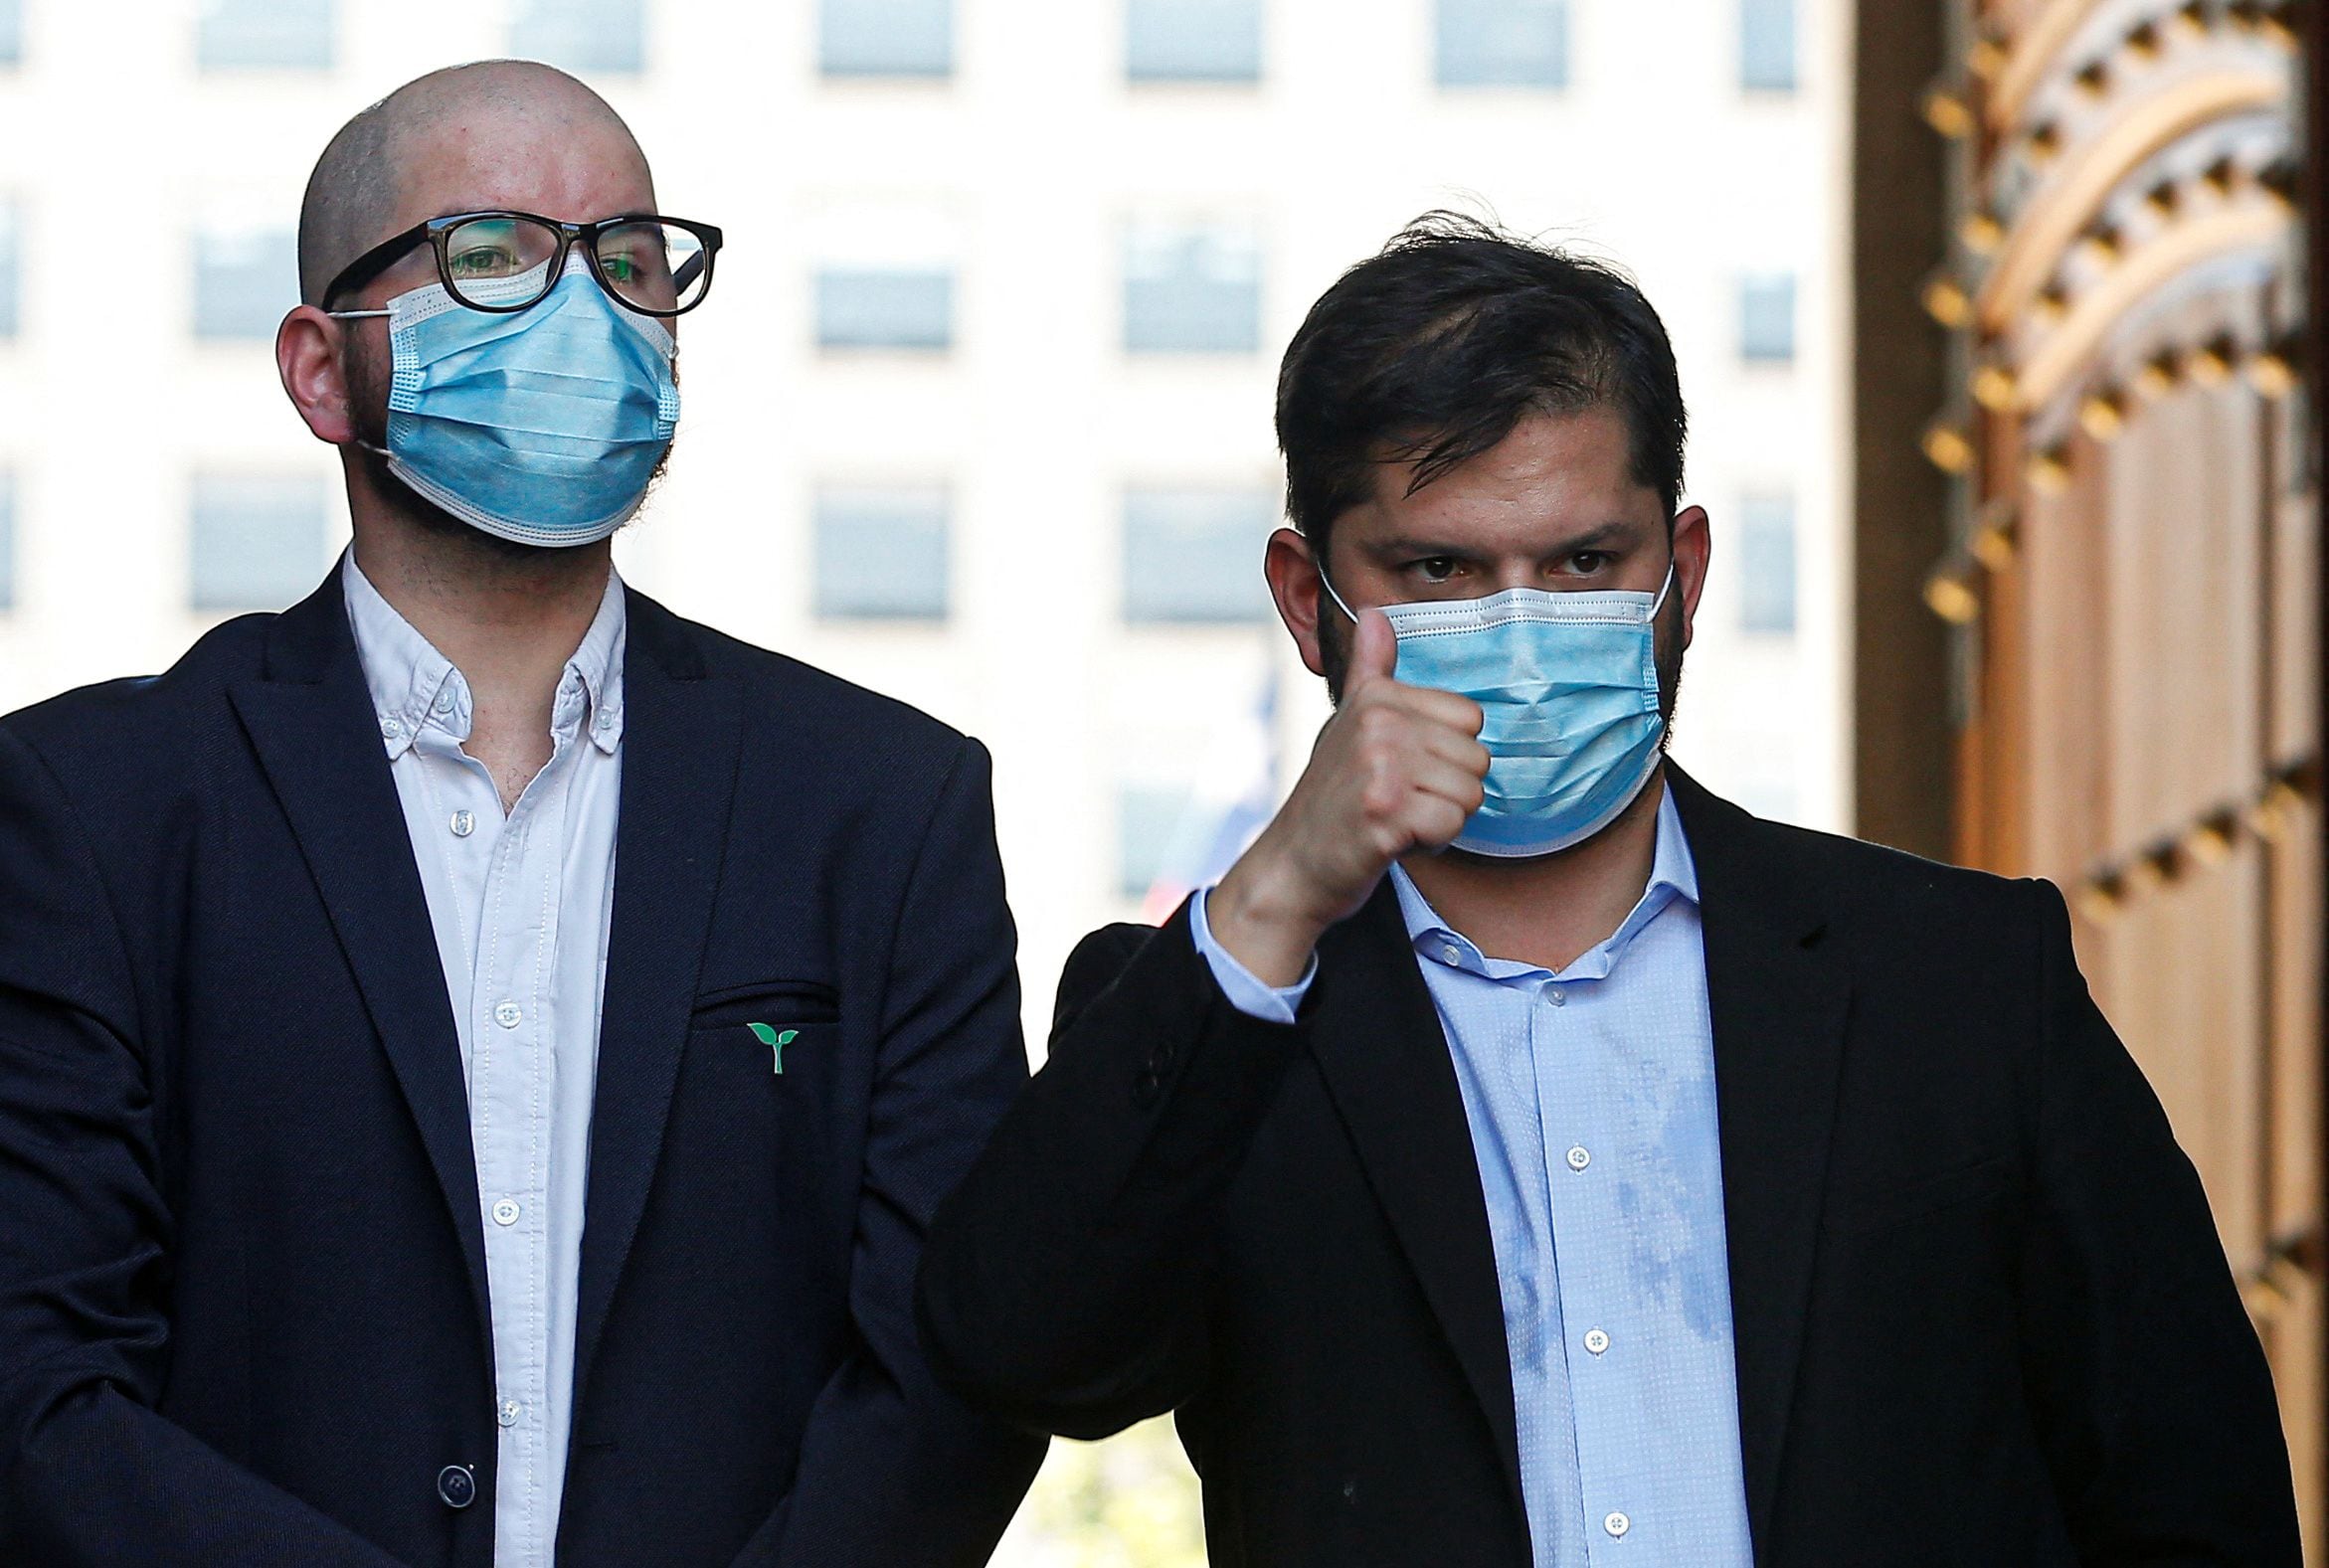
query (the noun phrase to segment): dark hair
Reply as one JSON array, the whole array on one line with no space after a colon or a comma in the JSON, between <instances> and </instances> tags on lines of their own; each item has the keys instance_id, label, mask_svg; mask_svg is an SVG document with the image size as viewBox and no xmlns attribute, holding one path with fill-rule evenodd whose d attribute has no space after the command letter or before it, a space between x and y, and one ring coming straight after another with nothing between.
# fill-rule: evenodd
<instances>
[{"instance_id":1,"label":"dark hair","mask_svg":"<svg viewBox=\"0 0 2329 1568\"><path fill-rule=\"evenodd\" d=\"M1277 431L1288 471L1287 514L1323 557L1333 520L1372 496L1375 467L1384 461L1414 463L1410 494L1499 443L1528 414L1613 407L1627 424L1634 480L1660 493L1670 521L1681 503L1687 419L1672 348L1661 320L1635 283L1612 266L1513 237L1488 222L1436 211L1409 223L1379 254L1349 268L1315 304L1285 352L1277 396Z\"/></svg>"}]
</instances>

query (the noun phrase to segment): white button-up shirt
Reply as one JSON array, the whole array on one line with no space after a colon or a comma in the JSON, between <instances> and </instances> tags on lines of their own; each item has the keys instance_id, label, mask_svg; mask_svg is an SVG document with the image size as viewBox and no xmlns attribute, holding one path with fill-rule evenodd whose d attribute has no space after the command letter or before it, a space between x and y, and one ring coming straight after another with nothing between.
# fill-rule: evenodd
<instances>
[{"instance_id":1,"label":"white button-up shirt","mask_svg":"<svg viewBox=\"0 0 2329 1568\"><path fill-rule=\"evenodd\" d=\"M496 1386L495 1568L547 1568L552 1561L569 1441L579 1266L621 787L626 601L613 573L598 614L565 669L553 703L551 759L505 815L490 772L462 749L474 717L468 683L366 580L350 553L341 570L348 611L427 899L462 1057L484 1237Z\"/></svg>"}]
</instances>

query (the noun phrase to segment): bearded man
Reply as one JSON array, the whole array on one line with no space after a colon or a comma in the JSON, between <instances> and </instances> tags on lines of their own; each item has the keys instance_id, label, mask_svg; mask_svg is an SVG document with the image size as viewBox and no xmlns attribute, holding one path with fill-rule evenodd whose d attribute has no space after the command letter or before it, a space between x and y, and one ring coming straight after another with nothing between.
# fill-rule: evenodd
<instances>
[{"instance_id":1,"label":"bearded man","mask_svg":"<svg viewBox=\"0 0 2329 1568\"><path fill-rule=\"evenodd\" d=\"M322 153L300 217L301 297L275 344L284 390L344 469L354 546L306 603L218 627L163 676L85 689L0 720L0 1557L13 1564L455 1565L459 1567L984 1564L1041 1455L1041 1441L983 1420L933 1384L910 1313L923 1228L1026 1075L985 750L917 712L681 619L619 580L607 541L638 507L673 439L675 324L707 297L721 232L659 213L645 156L609 104L548 67L502 61L425 76L356 117Z\"/></svg>"}]
</instances>

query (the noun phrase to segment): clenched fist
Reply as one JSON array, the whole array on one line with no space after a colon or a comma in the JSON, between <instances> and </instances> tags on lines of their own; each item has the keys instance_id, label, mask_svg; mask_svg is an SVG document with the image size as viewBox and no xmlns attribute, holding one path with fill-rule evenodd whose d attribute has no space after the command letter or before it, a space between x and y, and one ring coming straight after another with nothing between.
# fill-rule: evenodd
<instances>
[{"instance_id":1,"label":"clenched fist","mask_svg":"<svg viewBox=\"0 0 2329 1568\"><path fill-rule=\"evenodd\" d=\"M1206 916L1213 939L1255 976L1276 987L1299 980L1321 934L1361 907L1393 861L1414 848L1441 848L1454 839L1481 802L1491 755L1478 739L1484 717L1480 705L1465 697L1395 681L1396 639L1382 611L1368 609L1358 618L1342 704L1320 734L1308 767L1280 811L1207 899Z\"/></svg>"}]
</instances>

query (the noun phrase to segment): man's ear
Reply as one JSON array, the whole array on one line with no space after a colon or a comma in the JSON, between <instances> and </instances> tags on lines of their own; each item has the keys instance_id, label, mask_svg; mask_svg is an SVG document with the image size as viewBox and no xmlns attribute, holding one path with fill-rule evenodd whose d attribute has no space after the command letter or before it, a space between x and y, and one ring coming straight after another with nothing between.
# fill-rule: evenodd
<instances>
[{"instance_id":1,"label":"man's ear","mask_svg":"<svg viewBox=\"0 0 2329 1568\"><path fill-rule=\"evenodd\" d=\"M345 446L357 439L345 365L346 325L319 309L303 304L292 309L279 325L275 343L275 355L282 387L313 435L326 443Z\"/></svg>"},{"instance_id":2,"label":"man's ear","mask_svg":"<svg viewBox=\"0 0 2329 1568\"><path fill-rule=\"evenodd\" d=\"M1702 507L1694 505L1681 512L1675 519L1672 535L1672 553L1676 577L1675 590L1681 598L1683 614L1682 642L1685 649L1690 646L1696 614L1703 590L1710 557L1710 532L1708 515Z\"/></svg>"},{"instance_id":3,"label":"man's ear","mask_svg":"<svg viewBox=\"0 0 2329 1568\"><path fill-rule=\"evenodd\" d=\"M1265 557L1265 575L1280 616L1294 638L1307 668L1314 674L1324 676L1327 672L1318 629L1322 607L1328 603L1322 587L1323 581L1310 541L1292 527L1280 527L1268 541Z\"/></svg>"}]
</instances>

